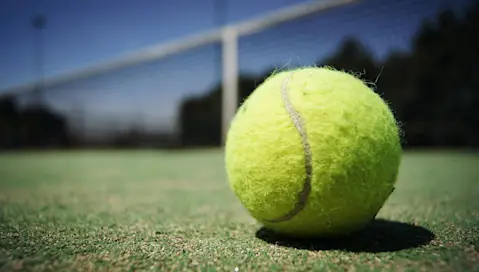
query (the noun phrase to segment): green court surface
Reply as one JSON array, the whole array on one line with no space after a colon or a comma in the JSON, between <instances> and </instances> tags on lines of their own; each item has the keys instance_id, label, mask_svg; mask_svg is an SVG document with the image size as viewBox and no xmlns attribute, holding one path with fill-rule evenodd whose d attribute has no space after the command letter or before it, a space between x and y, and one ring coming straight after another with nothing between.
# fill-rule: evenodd
<instances>
[{"instance_id":1,"label":"green court surface","mask_svg":"<svg viewBox=\"0 0 479 272\"><path fill-rule=\"evenodd\" d=\"M396 190L380 212L377 219L362 232L347 239L331 241L321 240L290 240L279 237L261 228L244 210L228 187L221 150L198 150L194 151L107 151L4 153L0 155L0 271L142 271L147 270L172 271L288 271L479 271L479 155L473 152L419 151L405 153Z\"/></svg>"}]
</instances>

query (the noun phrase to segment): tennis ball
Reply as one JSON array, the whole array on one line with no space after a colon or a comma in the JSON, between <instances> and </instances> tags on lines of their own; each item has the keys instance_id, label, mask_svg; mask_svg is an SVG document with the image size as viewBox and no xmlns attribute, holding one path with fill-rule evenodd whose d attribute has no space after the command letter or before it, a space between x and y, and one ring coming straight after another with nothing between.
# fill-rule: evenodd
<instances>
[{"instance_id":1,"label":"tennis ball","mask_svg":"<svg viewBox=\"0 0 479 272\"><path fill-rule=\"evenodd\" d=\"M302 237L328 237L349 234L359 230L373 220L394 189L401 157L400 130L393 114L383 99L359 79L350 74L327 67L306 67L293 70L274 73L255 89L239 108L230 124L225 146L225 164L229 183L236 196L249 213L266 228L284 235Z\"/></svg>"}]
</instances>

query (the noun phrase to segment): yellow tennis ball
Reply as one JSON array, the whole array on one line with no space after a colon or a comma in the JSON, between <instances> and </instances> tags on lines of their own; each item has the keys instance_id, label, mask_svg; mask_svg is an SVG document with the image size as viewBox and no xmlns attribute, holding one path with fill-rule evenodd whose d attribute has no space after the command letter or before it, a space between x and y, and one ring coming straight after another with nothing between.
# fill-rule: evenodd
<instances>
[{"instance_id":1,"label":"yellow tennis ball","mask_svg":"<svg viewBox=\"0 0 479 272\"><path fill-rule=\"evenodd\" d=\"M252 216L267 228L281 234L303 237L318 236L334 236L346 234L359 230L374 219L394 188L401 158L400 130L392 112L383 99L359 79L350 74L330 68L307 67L273 74L248 97L238 110L230 125L225 148L225 160L229 183L236 196Z\"/></svg>"}]
</instances>

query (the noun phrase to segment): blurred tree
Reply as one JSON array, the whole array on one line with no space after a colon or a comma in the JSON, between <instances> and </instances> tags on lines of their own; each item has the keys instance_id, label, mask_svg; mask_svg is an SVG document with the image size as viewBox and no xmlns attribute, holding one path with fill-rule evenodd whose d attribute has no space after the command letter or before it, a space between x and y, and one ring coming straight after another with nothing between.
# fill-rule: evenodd
<instances>
[{"instance_id":1,"label":"blurred tree","mask_svg":"<svg viewBox=\"0 0 479 272\"><path fill-rule=\"evenodd\" d=\"M413 83L414 97L402 106L406 109L403 116L409 136L408 140L412 145L455 146L460 145L479 146L478 136L479 120L477 111L479 94L478 75L478 64L479 59L477 49L479 45L477 34L479 30L478 25L478 8L477 3L470 11L465 20L461 20L451 11L445 11L440 14L436 23L426 22L413 41L413 52L410 58L411 63L410 67L414 74Z\"/></svg>"},{"instance_id":2,"label":"blurred tree","mask_svg":"<svg viewBox=\"0 0 479 272\"><path fill-rule=\"evenodd\" d=\"M18 147L19 143L19 129L18 125L20 113L15 100L12 96L7 96L0 99L0 148L11 148Z\"/></svg>"},{"instance_id":3,"label":"blurred tree","mask_svg":"<svg viewBox=\"0 0 479 272\"><path fill-rule=\"evenodd\" d=\"M334 67L345 71L352 72L362 79L369 83L374 83L379 75L380 69L378 63L376 63L371 54L360 42L351 37L347 37L343 42L338 51L324 60L318 62L319 67L325 65Z\"/></svg>"},{"instance_id":4,"label":"blurred tree","mask_svg":"<svg viewBox=\"0 0 479 272\"><path fill-rule=\"evenodd\" d=\"M182 145L187 146L216 146L221 144L221 89L221 85L218 85L204 96L198 97L192 97L185 100L180 107L180 118ZM239 94L238 105L254 90L258 83L258 79L255 77L250 77L244 76L239 79L239 86L238 90Z\"/></svg>"},{"instance_id":5,"label":"blurred tree","mask_svg":"<svg viewBox=\"0 0 479 272\"><path fill-rule=\"evenodd\" d=\"M318 64L331 66L354 73L367 82L390 104L405 133L405 144L411 146L479 146L479 34L479 3L477 0L466 12L465 18L460 18L450 10L443 11L435 21L428 21L424 23L413 40L411 53L401 52L392 52L381 64L374 60L371 53L362 45L352 38L346 38L338 51ZM221 92L219 86L204 96L187 99L181 107L182 142L187 145L220 145ZM240 81L239 101L243 101L269 74L269 72L257 77L242 77Z\"/></svg>"},{"instance_id":6,"label":"blurred tree","mask_svg":"<svg viewBox=\"0 0 479 272\"><path fill-rule=\"evenodd\" d=\"M22 146L30 148L60 147L64 147L70 145L67 121L63 116L43 106L31 106L21 111L20 119Z\"/></svg>"}]
</instances>

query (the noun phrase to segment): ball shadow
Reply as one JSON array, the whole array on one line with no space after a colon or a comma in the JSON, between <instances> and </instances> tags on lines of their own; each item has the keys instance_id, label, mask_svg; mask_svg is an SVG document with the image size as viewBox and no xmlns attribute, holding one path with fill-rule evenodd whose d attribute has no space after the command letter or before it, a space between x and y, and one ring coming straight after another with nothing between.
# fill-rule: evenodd
<instances>
[{"instance_id":1,"label":"ball shadow","mask_svg":"<svg viewBox=\"0 0 479 272\"><path fill-rule=\"evenodd\" d=\"M353 252L366 252L373 253L397 251L421 246L428 243L436 237L432 232L422 227L401 222L376 219L360 231L346 237L330 239L297 239L279 235L270 230L263 227L256 232L256 237L268 243L299 249L304 249L316 251L321 250L339 250Z\"/></svg>"}]
</instances>

